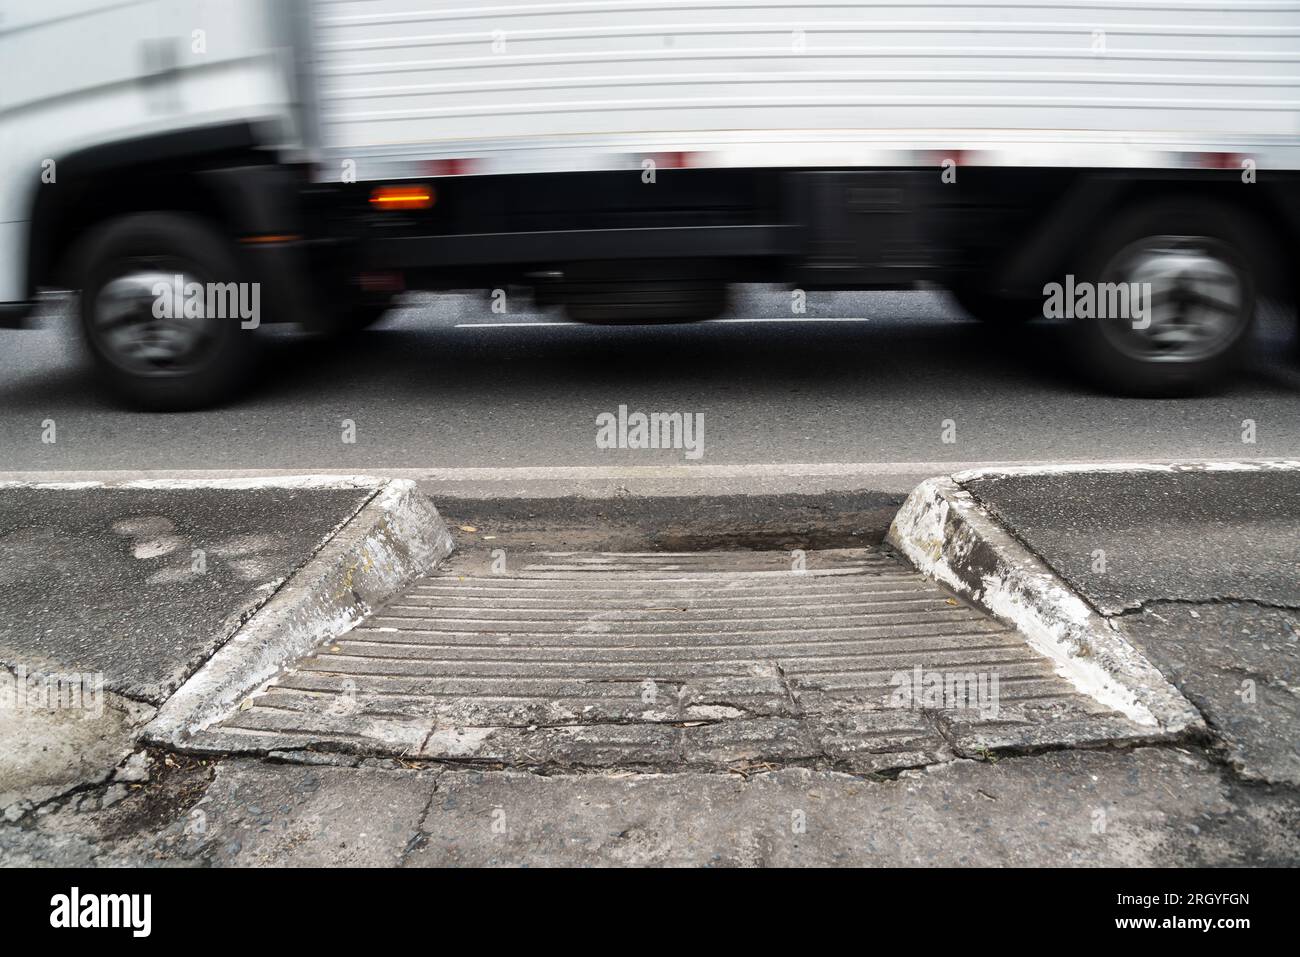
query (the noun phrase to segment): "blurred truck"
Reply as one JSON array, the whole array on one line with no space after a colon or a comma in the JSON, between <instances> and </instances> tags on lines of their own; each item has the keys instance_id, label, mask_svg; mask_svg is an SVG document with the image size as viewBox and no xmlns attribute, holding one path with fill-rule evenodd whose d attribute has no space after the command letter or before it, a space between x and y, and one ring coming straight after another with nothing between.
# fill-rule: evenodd
<instances>
[{"instance_id":1,"label":"blurred truck","mask_svg":"<svg viewBox=\"0 0 1300 957\"><path fill-rule=\"evenodd\" d=\"M225 400L249 378L260 323L289 322L338 333L373 323L405 289L523 288L581 322L676 322L709 319L724 309L729 283L776 281L800 290L946 287L975 318L1004 324L1044 315L1062 320L1061 346L1096 383L1121 393L1160 396L1213 388L1241 356L1260 297L1295 301L1294 251L1300 224L1300 4L1278 0L1093 0L882 3L738 0L7 0L0 10L0 322L20 324L43 290L79 289L79 320L99 373L122 397L147 408L189 408Z\"/></svg>"}]
</instances>

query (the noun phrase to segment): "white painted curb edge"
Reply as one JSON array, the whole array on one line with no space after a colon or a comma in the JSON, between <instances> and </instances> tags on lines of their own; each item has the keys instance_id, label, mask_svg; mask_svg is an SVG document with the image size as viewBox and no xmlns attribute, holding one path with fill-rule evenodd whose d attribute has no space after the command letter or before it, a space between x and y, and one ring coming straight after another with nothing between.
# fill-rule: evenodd
<instances>
[{"instance_id":1,"label":"white painted curb edge","mask_svg":"<svg viewBox=\"0 0 1300 957\"><path fill-rule=\"evenodd\" d=\"M1026 476L1046 476L1097 473L1162 473L1166 474L1226 472L1283 472L1300 470L1300 460L1276 459L1253 460L1202 460L1171 463L1133 462L1074 463L1009 466L988 466L959 471L950 476L959 486L973 481Z\"/></svg>"},{"instance_id":2,"label":"white painted curb edge","mask_svg":"<svg viewBox=\"0 0 1300 957\"><path fill-rule=\"evenodd\" d=\"M1177 689L1100 615L1044 563L1012 536L954 478L940 477L922 482L908 497L894 519L886 540L916 565L918 569L1020 631L1031 647L1051 660L1059 674L1082 693L1119 712L1144 729L1170 734L1205 726L1199 714Z\"/></svg>"},{"instance_id":3,"label":"white painted curb edge","mask_svg":"<svg viewBox=\"0 0 1300 957\"><path fill-rule=\"evenodd\" d=\"M376 607L450 554L454 546L450 531L430 500L409 480L380 481L376 495L326 540L320 549L212 657L171 696L143 731L145 740L173 746L228 714L241 700L275 675L283 665L351 629Z\"/></svg>"}]
</instances>

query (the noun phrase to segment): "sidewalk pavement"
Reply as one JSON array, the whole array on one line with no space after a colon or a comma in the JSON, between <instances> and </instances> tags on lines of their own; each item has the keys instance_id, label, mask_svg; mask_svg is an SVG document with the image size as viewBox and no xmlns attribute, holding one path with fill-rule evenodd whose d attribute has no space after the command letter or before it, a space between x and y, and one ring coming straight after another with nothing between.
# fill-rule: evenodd
<instances>
[{"instance_id":1,"label":"sidewalk pavement","mask_svg":"<svg viewBox=\"0 0 1300 957\"><path fill-rule=\"evenodd\" d=\"M36 798L10 803L9 823L0 822L0 864L434 865L675 864L702 865L1255 865L1300 863L1300 789L1296 771L1297 556L1300 472L1158 470L958 475L958 482L1119 634L1144 653L1205 717L1205 727L1135 746L998 748L979 755L945 754L920 767L875 773L814 761L747 763L713 771L631 766L541 773L522 756L518 761L424 760L302 750L254 757L139 746L132 737L198 648L177 641L150 672L156 696L116 702L146 714L115 711L108 747L91 747L73 720L46 739L83 761L76 783L43 781ZM106 647L51 639L20 616L3 646L67 669L99 661L120 690L144 688ZM26 536L0 552L0 576L49 565L75 548L30 520L31 511L0 509L29 519L0 530ZM465 501L456 504L460 538L485 548L499 530ZM0 736L8 747L29 740L30 728L0 715ZM117 564L165 560L114 555L110 563L68 565L81 579ZM151 504L139 512L190 530L189 518ZM509 535L531 541L527 515L510 516ZM231 583L231 610L243 600L250 582ZM77 610L54 608L59 621L77 623ZM555 526L539 505L537 529ZM141 660L149 647L142 638L131 653ZM321 523L331 516L327 506L308 517ZM0 796L9 788L0 765Z\"/></svg>"},{"instance_id":2,"label":"sidewalk pavement","mask_svg":"<svg viewBox=\"0 0 1300 957\"><path fill-rule=\"evenodd\" d=\"M436 512L407 509L413 485L363 477L40 484L0 483L0 804L0 820L17 820L60 794L109 785L116 766L132 752L144 726L213 653L238 645L246 666L275 668L282 662L267 657L291 638L311 645L360 617L451 548ZM412 569L414 553L441 546L443 550ZM422 540L412 549L401 538L413 528Z\"/></svg>"},{"instance_id":3,"label":"sidewalk pavement","mask_svg":"<svg viewBox=\"0 0 1300 957\"><path fill-rule=\"evenodd\" d=\"M1247 779L1300 785L1300 471L1276 469L1224 470L1220 467L959 475L958 482L1105 617L1179 688L1202 713L1219 739L1214 752Z\"/></svg>"},{"instance_id":4,"label":"sidewalk pavement","mask_svg":"<svg viewBox=\"0 0 1300 957\"><path fill-rule=\"evenodd\" d=\"M104 486L73 487L23 486L0 489L0 663L6 667L102 674L107 691L158 707L220 645L375 494L375 485L307 488L287 486L185 488L178 482L176 487Z\"/></svg>"}]
</instances>

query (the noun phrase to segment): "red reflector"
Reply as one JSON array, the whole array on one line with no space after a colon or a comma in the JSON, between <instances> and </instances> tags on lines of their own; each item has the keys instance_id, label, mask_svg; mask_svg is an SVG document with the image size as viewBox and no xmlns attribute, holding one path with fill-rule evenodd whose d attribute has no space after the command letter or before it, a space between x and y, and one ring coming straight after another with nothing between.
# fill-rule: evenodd
<instances>
[{"instance_id":1,"label":"red reflector","mask_svg":"<svg viewBox=\"0 0 1300 957\"><path fill-rule=\"evenodd\" d=\"M1241 169L1250 157L1243 154L1227 152L1207 152L1194 154L1194 165L1202 168L1215 169Z\"/></svg>"},{"instance_id":2,"label":"red reflector","mask_svg":"<svg viewBox=\"0 0 1300 957\"><path fill-rule=\"evenodd\" d=\"M652 154L651 158L658 169L683 169L691 167L691 153L684 151L670 151Z\"/></svg>"},{"instance_id":3,"label":"red reflector","mask_svg":"<svg viewBox=\"0 0 1300 957\"><path fill-rule=\"evenodd\" d=\"M956 167L975 165L977 161L978 151L955 149L946 151L928 151L921 153L920 165L942 167L949 161Z\"/></svg>"},{"instance_id":4,"label":"red reflector","mask_svg":"<svg viewBox=\"0 0 1300 957\"><path fill-rule=\"evenodd\" d=\"M424 163L423 168L430 176L456 176L469 175L473 173L477 164L475 159L463 158L433 160Z\"/></svg>"}]
</instances>

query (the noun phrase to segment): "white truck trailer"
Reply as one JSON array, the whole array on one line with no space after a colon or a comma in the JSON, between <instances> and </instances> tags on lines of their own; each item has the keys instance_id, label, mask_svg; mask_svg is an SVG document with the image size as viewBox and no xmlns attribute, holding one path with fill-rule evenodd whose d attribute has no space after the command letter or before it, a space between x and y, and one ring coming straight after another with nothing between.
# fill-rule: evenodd
<instances>
[{"instance_id":1,"label":"white truck trailer","mask_svg":"<svg viewBox=\"0 0 1300 957\"><path fill-rule=\"evenodd\" d=\"M1240 357L1260 295L1295 300L1294 252L1300 224L1300 2L1285 0L1114 0L887 2L789 0L7 0L0 11L0 322L19 325L42 289L80 289L80 322L100 375L123 397L150 408L182 408L217 402L240 386L252 364L257 322L292 321L335 332L372 323L401 289L525 287L578 322L663 322L708 319L723 309L728 283L763 280L805 289L948 287L975 317L1002 323L1060 311L1063 345L1095 381L1120 392L1160 396L1213 387ZM161 284L179 278L178 289L209 289L194 314L160 313ZM257 288L258 317L232 316L217 289Z\"/></svg>"}]
</instances>

